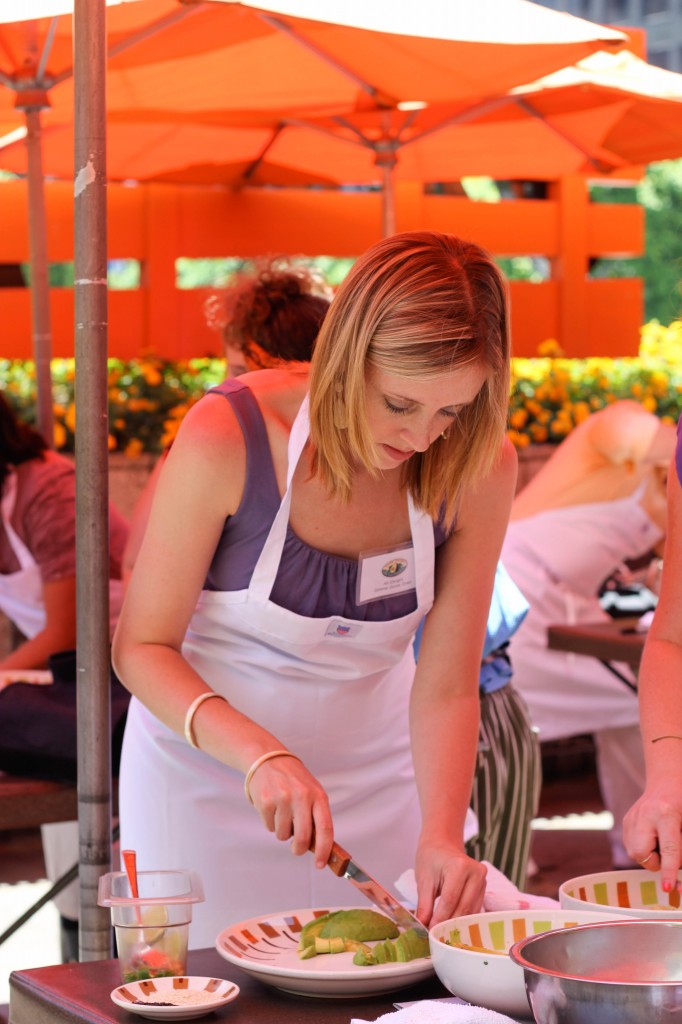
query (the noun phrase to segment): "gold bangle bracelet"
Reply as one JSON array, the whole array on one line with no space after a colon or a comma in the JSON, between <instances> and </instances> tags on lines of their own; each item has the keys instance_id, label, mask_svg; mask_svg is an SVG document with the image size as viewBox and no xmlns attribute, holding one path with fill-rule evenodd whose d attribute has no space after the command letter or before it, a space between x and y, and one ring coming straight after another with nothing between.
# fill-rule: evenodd
<instances>
[{"instance_id":1,"label":"gold bangle bracelet","mask_svg":"<svg viewBox=\"0 0 682 1024\"><path fill-rule=\"evenodd\" d=\"M212 698L217 698L223 700L226 699L214 691L207 691L200 694L190 705L186 713L184 724L184 735L187 743L195 749L199 749L193 731L193 719L199 707L206 701Z\"/></svg>"},{"instance_id":2,"label":"gold bangle bracelet","mask_svg":"<svg viewBox=\"0 0 682 1024\"><path fill-rule=\"evenodd\" d=\"M297 755L285 749L277 749L264 754L255 760L248 770L245 777L244 784L244 791L247 799L252 805L254 801L251 796L249 788L251 780L256 770L264 763L268 760L277 757L284 756L293 757L300 760Z\"/></svg>"}]
</instances>

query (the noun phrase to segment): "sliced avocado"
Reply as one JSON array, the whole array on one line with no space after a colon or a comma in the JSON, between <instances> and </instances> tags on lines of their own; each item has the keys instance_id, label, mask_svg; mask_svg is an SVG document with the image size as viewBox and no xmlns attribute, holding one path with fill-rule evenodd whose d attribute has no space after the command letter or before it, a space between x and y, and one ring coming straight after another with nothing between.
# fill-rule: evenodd
<instances>
[{"instance_id":1,"label":"sliced avocado","mask_svg":"<svg viewBox=\"0 0 682 1024\"><path fill-rule=\"evenodd\" d=\"M386 940L386 941L377 943L373 948L372 952L373 956L377 963L386 963L389 955L386 948L391 945L391 940Z\"/></svg>"},{"instance_id":2,"label":"sliced avocado","mask_svg":"<svg viewBox=\"0 0 682 1024\"><path fill-rule=\"evenodd\" d=\"M386 948L387 958L387 962L396 962L397 958L397 953L396 948L395 941L387 940L384 944Z\"/></svg>"},{"instance_id":3,"label":"sliced avocado","mask_svg":"<svg viewBox=\"0 0 682 1024\"><path fill-rule=\"evenodd\" d=\"M346 951L346 942L342 937L324 938L316 936L314 940L314 948L317 954L326 953L333 954Z\"/></svg>"},{"instance_id":4,"label":"sliced avocado","mask_svg":"<svg viewBox=\"0 0 682 1024\"><path fill-rule=\"evenodd\" d=\"M320 935L322 930L326 923L337 915L340 911L336 911L316 918L308 922L302 929L299 940L298 949L300 950L306 947L314 944L315 937Z\"/></svg>"},{"instance_id":5,"label":"sliced avocado","mask_svg":"<svg viewBox=\"0 0 682 1024\"><path fill-rule=\"evenodd\" d=\"M376 965L377 961L372 952L368 947L367 950L361 949L356 952L353 958L353 964L359 966L371 966Z\"/></svg>"},{"instance_id":6,"label":"sliced avocado","mask_svg":"<svg viewBox=\"0 0 682 1024\"><path fill-rule=\"evenodd\" d=\"M299 959L304 960L310 959L316 956L317 954L316 950L314 945L303 947L298 947L298 955Z\"/></svg>"},{"instance_id":7,"label":"sliced avocado","mask_svg":"<svg viewBox=\"0 0 682 1024\"><path fill-rule=\"evenodd\" d=\"M396 942L401 942L406 954L406 960L411 960L429 956L430 952L430 947L428 937L421 934L414 929L407 929L399 938Z\"/></svg>"},{"instance_id":8,"label":"sliced avocado","mask_svg":"<svg viewBox=\"0 0 682 1024\"><path fill-rule=\"evenodd\" d=\"M395 923L384 915L370 909L340 910L325 920L321 929L317 934L324 938L330 938L338 936L365 941L382 940L398 936L399 930Z\"/></svg>"},{"instance_id":9,"label":"sliced avocado","mask_svg":"<svg viewBox=\"0 0 682 1024\"><path fill-rule=\"evenodd\" d=\"M345 939L345 947L347 951L355 952L362 951L368 954L372 953L371 947L357 940L351 939Z\"/></svg>"}]
</instances>

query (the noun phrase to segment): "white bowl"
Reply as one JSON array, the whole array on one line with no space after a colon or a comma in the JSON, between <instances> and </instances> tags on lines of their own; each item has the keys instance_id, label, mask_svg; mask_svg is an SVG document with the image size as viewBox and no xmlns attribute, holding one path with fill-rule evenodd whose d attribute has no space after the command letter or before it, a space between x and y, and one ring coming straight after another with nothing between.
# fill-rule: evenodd
<instances>
[{"instance_id":1,"label":"white bowl","mask_svg":"<svg viewBox=\"0 0 682 1024\"><path fill-rule=\"evenodd\" d=\"M429 933L432 962L436 973L443 985L453 994L473 1004L515 1017L524 1016L532 1019L526 994L523 969L509 958L508 951L515 942L530 935L576 925L618 918L615 914L550 908L481 913L453 918L434 926ZM468 945L483 947L491 952L478 952L447 944L444 939L449 938L454 930L459 930L460 941Z\"/></svg>"},{"instance_id":2,"label":"white bowl","mask_svg":"<svg viewBox=\"0 0 682 1024\"><path fill-rule=\"evenodd\" d=\"M666 920L682 919L681 895L677 890L667 894L662 890L660 873L637 869L596 873L577 877L562 883L559 890L559 899L563 909L598 911L602 908L614 914L635 918L650 918ZM682 871L678 877L682 881Z\"/></svg>"}]
</instances>

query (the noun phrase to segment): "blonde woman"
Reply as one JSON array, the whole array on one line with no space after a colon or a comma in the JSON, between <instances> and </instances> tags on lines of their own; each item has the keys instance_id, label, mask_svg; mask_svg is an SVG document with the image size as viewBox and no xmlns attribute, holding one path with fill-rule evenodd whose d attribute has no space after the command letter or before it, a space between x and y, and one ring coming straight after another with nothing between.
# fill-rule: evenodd
<instances>
[{"instance_id":1,"label":"blonde woman","mask_svg":"<svg viewBox=\"0 0 682 1024\"><path fill-rule=\"evenodd\" d=\"M115 641L115 668L134 695L124 745L120 796L123 843L138 849L140 862L157 868L186 865L199 870L208 896L194 914L191 943L206 946L229 922L290 908L356 904L352 890L325 868L334 837L389 886L407 867L416 866L420 917L426 924L481 908L485 869L466 856L462 838L477 748L479 666L495 572L515 485L516 457L504 437L510 376L505 284L491 257L477 246L447 235L426 232L397 235L379 243L360 258L334 298L317 341L309 374L267 369L224 383L195 406L184 421L164 468ZM411 643L418 624L429 609L416 675Z\"/></svg>"}]
</instances>

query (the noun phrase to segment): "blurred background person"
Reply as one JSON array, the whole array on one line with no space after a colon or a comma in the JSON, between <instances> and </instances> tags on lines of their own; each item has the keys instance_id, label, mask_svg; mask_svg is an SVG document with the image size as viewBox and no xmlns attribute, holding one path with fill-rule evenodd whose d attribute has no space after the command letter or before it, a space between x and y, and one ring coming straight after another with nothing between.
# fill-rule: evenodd
<instances>
[{"instance_id":1,"label":"blurred background person","mask_svg":"<svg viewBox=\"0 0 682 1024\"><path fill-rule=\"evenodd\" d=\"M513 666L509 653L511 639L520 626L528 611L528 602L509 576L502 564L498 562L479 675L480 725L471 807L477 819L477 832L466 841L467 854L477 860L489 862L521 889L525 888L529 867L533 817L537 815L542 779L540 743L527 706L513 685ZM421 640L422 624L415 637L415 654L417 658Z\"/></svg>"},{"instance_id":2,"label":"blurred background person","mask_svg":"<svg viewBox=\"0 0 682 1024\"><path fill-rule=\"evenodd\" d=\"M75 467L71 460L49 449L42 435L18 416L0 391L0 611L10 620L21 638L0 663L0 672L48 668L52 658L62 674L68 661L72 666L72 687L59 688L59 697L73 703L62 709L67 716L72 712L73 731L68 732L75 739L76 693L75 655L76 637L76 520ZM60 731L54 705L57 694L51 687L29 687L17 683L4 691L0 708L3 728L13 734L0 742L5 770L16 762L24 774L54 778L54 751L46 752L42 768L38 737ZM78 833L76 821L42 826L44 856L48 879L55 881L78 860ZM110 626L113 633L124 594L120 569L129 526L112 503L109 508L110 552ZM73 883L55 898L62 920L62 946L64 959L77 959L78 882ZM71 742L65 734L55 737L58 744ZM75 759L76 749L61 752ZM22 749L22 736L26 736L26 746Z\"/></svg>"},{"instance_id":3,"label":"blurred background person","mask_svg":"<svg viewBox=\"0 0 682 1024\"><path fill-rule=\"evenodd\" d=\"M610 839L613 865L626 867L632 863L622 842L622 817L644 788L644 769L634 677L627 665L614 665L615 673L595 658L548 650L547 626L608 620L599 600L600 587L624 563L660 550L665 533L665 492L668 464L675 445L675 430L633 401L619 401L591 415L566 437L539 472L515 498L502 553L504 565L529 602L530 611L510 643L515 685L524 697L542 742L588 733L594 733L598 777L604 803L615 819Z\"/></svg>"},{"instance_id":4,"label":"blurred background person","mask_svg":"<svg viewBox=\"0 0 682 1024\"><path fill-rule=\"evenodd\" d=\"M209 325L220 333L223 339L228 378L233 378L254 370L273 368L295 369L297 365L309 363L316 338L329 305L331 291L321 278L309 268L292 262L283 257L269 257L257 261L255 269L237 274L233 284L223 292L212 296L206 301L205 310ZM143 538L159 476L166 456L166 451L158 460L136 504L131 518L129 535L123 558L123 573L126 581L130 576Z\"/></svg>"}]
</instances>

